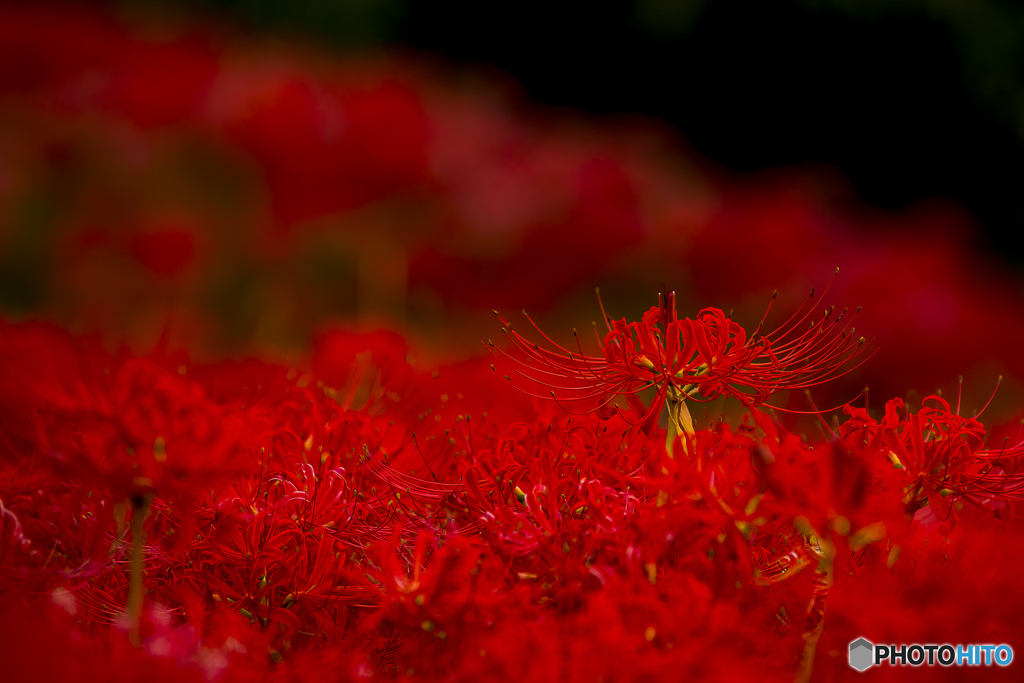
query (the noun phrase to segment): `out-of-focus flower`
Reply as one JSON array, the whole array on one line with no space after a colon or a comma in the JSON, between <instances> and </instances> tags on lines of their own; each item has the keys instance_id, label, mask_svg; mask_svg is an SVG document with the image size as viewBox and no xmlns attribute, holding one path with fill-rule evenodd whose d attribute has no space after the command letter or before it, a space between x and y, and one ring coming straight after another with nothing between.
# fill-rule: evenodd
<instances>
[{"instance_id":1,"label":"out-of-focus flower","mask_svg":"<svg viewBox=\"0 0 1024 683\"><path fill-rule=\"evenodd\" d=\"M138 234L132 238L129 247L132 256L154 273L166 277L172 277L185 268L193 258L196 249L195 238L188 229L168 228Z\"/></svg>"},{"instance_id":2,"label":"out-of-focus flower","mask_svg":"<svg viewBox=\"0 0 1024 683\"><path fill-rule=\"evenodd\" d=\"M853 442L862 439L864 444L889 460L899 475L902 485L902 502L906 513L946 535L955 526L959 512L967 504L990 511L1000 517L1010 517L1013 503L1024 499L1024 446L1020 443L989 448L985 444L985 429L976 417L961 417L942 397L930 396L923 400L918 412L911 412L902 399L893 399L886 404L884 417L879 423L862 414L845 424L847 440Z\"/></svg>"},{"instance_id":3,"label":"out-of-focus flower","mask_svg":"<svg viewBox=\"0 0 1024 683\"><path fill-rule=\"evenodd\" d=\"M177 369L170 369L148 357L132 357L124 351L112 355L103 349L98 339L78 340L62 331L43 325L4 325L0 339L5 374L4 391L6 400L21 407L9 414L8 443L31 434L39 441L37 448L9 455L34 457L60 473L114 494L116 498L141 496L154 490L169 496L205 489L241 470L240 454L246 439L239 416L228 413L207 399L201 386L187 378L187 361L183 357Z\"/></svg>"}]
</instances>

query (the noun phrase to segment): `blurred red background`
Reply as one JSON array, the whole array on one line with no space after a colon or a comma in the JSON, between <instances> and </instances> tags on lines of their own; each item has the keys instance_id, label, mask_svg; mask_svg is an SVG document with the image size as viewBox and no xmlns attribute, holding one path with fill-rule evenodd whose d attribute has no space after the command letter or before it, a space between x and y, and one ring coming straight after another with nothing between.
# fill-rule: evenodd
<instances>
[{"instance_id":1,"label":"blurred red background","mask_svg":"<svg viewBox=\"0 0 1024 683\"><path fill-rule=\"evenodd\" d=\"M594 288L600 286L611 316L636 318L664 286L678 291L681 313L716 305L752 328L778 288L777 321L841 269L823 305L864 306L857 328L879 350L873 360L818 400L842 402L868 384L877 399L954 389L962 373L967 407L982 406L1000 374L1007 375L988 419L1011 420L1010 405L1022 398L1024 311L1018 275L976 247L977 221L965 207L948 200L921 201L897 212L865 205L839 170L815 164L737 175L696 154L673 127L641 116L602 117L532 104L512 79L408 50L366 50L346 56L305 44L251 36L198 20L170 22L82 6L13 6L0 8L0 304L7 319L41 318L146 348L166 329L175 342L204 357L305 355L316 331L332 325L404 331L424 363L482 354L480 341L496 335L492 307L507 314L525 307L559 340L598 317Z\"/></svg>"}]
</instances>

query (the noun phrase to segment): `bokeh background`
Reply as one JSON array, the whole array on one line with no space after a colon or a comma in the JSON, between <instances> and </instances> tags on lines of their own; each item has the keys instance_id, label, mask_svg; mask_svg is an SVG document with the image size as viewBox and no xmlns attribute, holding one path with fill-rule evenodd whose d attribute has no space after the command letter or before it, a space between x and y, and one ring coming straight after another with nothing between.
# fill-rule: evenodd
<instances>
[{"instance_id":1,"label":"bokeh background","mask_svg":"<svg viewBox=\"0 0 1024 683\"><path fill-rule=\"evenodd\" d=\"M846 400L870 384L872 401L955 390L963 374L965 411L983 406L1001 374L1005 377L987 421L1015 425L1024 404L1024 246L1024 9L1001 0L635 0L628 2L481 2L404 0L192 0L173 2L127 1L86 3L0 2L0 316L7 320L42 319L144 350L163 335L201 359L260 356L300 363L319 332L330 327L398 330L408 338L414 361L427 365L485 353L480 341L501 335L492 308L508 315L525 307L557 341L599 319L595 286L613 317L636 318L664 287L677 290L683 315L716 305L752 329L778 288L776 323L841 269L822 305L864 307L856 327L878 351L872 361L820 395L821 404ZM802 395L782 399L793 409L808 408Z\"/></svg>"}]
</instances>

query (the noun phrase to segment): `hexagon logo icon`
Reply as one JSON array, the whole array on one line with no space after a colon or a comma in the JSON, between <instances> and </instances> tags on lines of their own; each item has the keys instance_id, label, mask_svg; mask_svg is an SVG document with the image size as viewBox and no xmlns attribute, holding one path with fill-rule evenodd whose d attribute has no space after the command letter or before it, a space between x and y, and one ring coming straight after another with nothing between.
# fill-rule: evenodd
<instances>
[{"instance_id":1,"label":"hexagon logo icon","mask_svg":"<svg viewBox=\"0 0 1024 683\"><path fill-rule=\"evenodd\" d=\"M849 663L852 668L862 672L873 665L873 651L874 647L872 643L862 637L850 643L849 648Z\"/></svg>"}]
</instances>

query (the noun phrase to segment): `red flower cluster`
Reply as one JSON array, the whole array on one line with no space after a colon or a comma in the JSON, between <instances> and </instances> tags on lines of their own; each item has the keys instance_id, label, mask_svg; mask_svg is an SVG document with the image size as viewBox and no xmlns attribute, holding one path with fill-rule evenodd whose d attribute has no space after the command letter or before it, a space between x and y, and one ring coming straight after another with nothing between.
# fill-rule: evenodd
<instances>
[{"instance_id":1,"label":"red flower cluster","mask_svg":"<svg viewBox=\"0 0 1024 683\"><path fill-rule=\"evenodd\" d=\"M7 408L5 421L12 443L12 455L23 457L37 453L57 475L94 487L121 499L155 493L168 498L204 490L243 470L247 426L207 398L203 385L187 379L188 366L156 353L148 357L131 357L124 349L115 355L105 351L97 340L74 340L61 331L43 325L3 326L0 330L4 352L2 360Z\"/></svg>"},{"instance_id":2,"label":"red flower cluster","mask_svg":"<svg viewBox=\"0 0 1024 683\"><path fill-rule=\"evenodd\" d=\"M478 361L423 372L408 364L405 343L395 335L330 334L320 339L310 365L294 370L257 361L201 365L162 350L136 358L37 324L5 327L0 354L9 364L0 387L5 416L0 426L0 602L6 615L0 638L11 680L67 675L105 680L144 669L160 680L232 680L340 677L412 680L641 680L682 677L717 680L847 679L845 643L859 636L913 641L1015 640L1013 573L998 571L1019 554L1020 527L1011 506L1024 495L1024 446L986 446L984 426L932 397L916 413L894 399L880 421L853 407L837 430L810 442L755 408L736 426L720 421L685 432L686 457L674 457L657 423L635 426L618 414L567 415L557 406L506 388ZM667 304L648 313L640 327L616 324L608 336L609 364L641 355L665 362L656 352L669 329L694 351L672 375L708 361L710 377L733 348L746 349L738 358L774 359L773 340L750 342L726 319L708 315L682 326ZM143 561L137 623L130 619L135 552ZM695 325L732 331L725 341L690 342ZM950 612L939 622L919 607L923 599ZM661 336L640 341L626 333L653 329ZM985 594L1002 589L999 608ZM983 604L959 602L964 591ZM1011 552L984 541L1011 543ZM936 671L951 680L963 671Z\"/></svg>"},{"instance_id":3,"label":"red flower cluster","mask_svg":"<svg viewBox=\"0 0 1024 683\"><path fill-rule=\"evenodd\" d=\"M1019 566L1024 557L1018 501L1024 496L1024 453L1018 425L993 429L937 397L891 401L875 412L845 404L845 418L801 429L769 407L783 390L812 388L847 402L868 378L859 368L876 344L860 345L847 310L815 309L812 298L783 324L744 328L717 307L680 319L674 292L635 321L609 319L593 356L581 344L535 344L506 325L511 390L481 358L420 367L398 333L328 333L315 338L310 359L287 366L259 360L196 363L169 333L148 354L33 322L0 326L0 680L186 681L365 679L445 681L855 680L845 649L858 636L882 643L1008 643L1021 652ZM1020 378L1024 323L1020 297L959 244L967 219L944 205L889 215L841 210L804 176L713 178L680 152L666 159L661 135L514 114L499 98L434 79L402 62L356 63L229 44L190 30L145 38L93 10L0 7L0 200L4 310L152 342L153 320L166 320L194 357L222 357L224 349L309 348L310 331L342 314L412 313L420 351L460 358L480 310L496 305L549 307L598 277L634 293L685 266L698 295L733 299L781 284L781 302L804 287L797 276L839 263L845 276L832 295L866 297L879 353L868 367L875 396L932 387L985 362ZM879 669L872 677L1017 679L1015 668ZM694 419L687 405L719 398L740 404L734 418Z\"/></svg>"}]
</instances>

